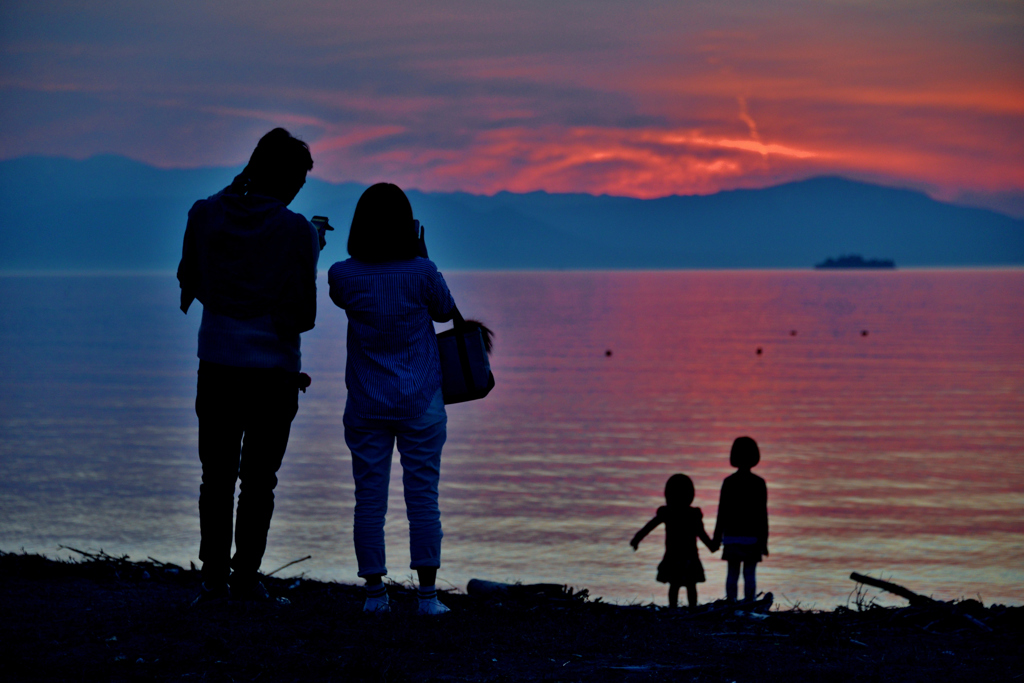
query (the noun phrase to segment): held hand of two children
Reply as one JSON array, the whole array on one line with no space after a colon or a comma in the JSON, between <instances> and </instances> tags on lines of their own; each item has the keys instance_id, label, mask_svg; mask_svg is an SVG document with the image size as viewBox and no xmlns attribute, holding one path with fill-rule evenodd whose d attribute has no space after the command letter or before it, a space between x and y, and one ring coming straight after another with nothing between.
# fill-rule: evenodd
<instances>
[{"instance_id":1,"label":"held hand of two children","mask_svg":"<svg viewBox=\"0 0 1024 683\"><path fill-rule=\"evenodd\" d=\"M298 387L304 394L307 388L311 385L311 377L307 373L299 372L297 380Z\"/></svg>"}]
</instances>

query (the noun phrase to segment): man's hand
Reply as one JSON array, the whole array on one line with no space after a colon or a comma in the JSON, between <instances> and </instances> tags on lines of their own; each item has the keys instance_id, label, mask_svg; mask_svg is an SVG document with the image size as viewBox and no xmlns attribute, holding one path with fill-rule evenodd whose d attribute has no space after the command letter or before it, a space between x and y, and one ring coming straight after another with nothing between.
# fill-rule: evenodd
<instances>
[{"instance_id":1,"label":"man's hand","mask_svg":"<svg viewBox=\"0 0 1024 683\"><path fill-rule=\"evenodd\" d=\"M321 251L326 245L326 231L333 231L334 229L329 223L328 218L323 216L314 216L311 220L311 222L314 226L316 228L319 240L319 246Z\"/></svg>"}]
</instances>

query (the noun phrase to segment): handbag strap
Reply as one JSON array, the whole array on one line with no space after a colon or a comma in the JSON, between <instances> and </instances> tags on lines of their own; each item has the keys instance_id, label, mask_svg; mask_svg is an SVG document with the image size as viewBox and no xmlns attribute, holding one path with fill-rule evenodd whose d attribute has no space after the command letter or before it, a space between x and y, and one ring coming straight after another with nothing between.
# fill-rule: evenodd
<instances>
[{"instance_id":1,"label":"handbag strap","mask_svg":"<svg viewBox=\"0 0 1024 683\"><path fill-rule=\"evenodd\" d=\"M453 326L457 328L465 326L466 322L461 313L457 307L453 307Z\"/></svg>"}]
</instances>

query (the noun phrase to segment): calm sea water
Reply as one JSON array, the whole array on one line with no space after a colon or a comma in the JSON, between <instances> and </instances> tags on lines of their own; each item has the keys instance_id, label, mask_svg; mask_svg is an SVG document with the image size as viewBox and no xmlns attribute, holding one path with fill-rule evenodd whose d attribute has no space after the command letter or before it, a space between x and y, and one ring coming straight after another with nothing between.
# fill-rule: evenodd
<instances>
[{"instance_id":1,"label":"calm sea water","mask_svg":"<svg viewBox=\"0 0 1024 683\"><path fill-rule=\"evenodd\" d=\"M498 334L493 364L498 386L486 400L449 407L449 440L444 453L441 492L445 542L441 581L463 588L470 578L568 583L617 602L665 602L664 587L654 581L664 536L658 529L634 553L626 543L662 502L663 481L675 471L691 475L711 533L732 439L745 433L760 442L763 463L755 470L769 482L770 556L759 568L759 587L790 603L825 609L847 603L851 571L875 574L943 599L980 596L987 603L1024 604L1024 272L1018 271L769 272L454 273L447 278L464 314L485 320ZM69 555L58 544L182 563L195 559L198 550L196 420L193 412L198 314L180 315L174 276L0 277L0 550ZM304 366L314 384L302 400L283 468L264 571L311 553L313 558L282 573L355 582L355 561L350 539L353 487L343 435L345 317L329 300L322 280L318 324L303 340ZM396 471L387 530L392 578L408 579L407 530ZM709 581L699 587L702 601L723 596L724 563L701 547Z\"/></svg>"}]
</instances>

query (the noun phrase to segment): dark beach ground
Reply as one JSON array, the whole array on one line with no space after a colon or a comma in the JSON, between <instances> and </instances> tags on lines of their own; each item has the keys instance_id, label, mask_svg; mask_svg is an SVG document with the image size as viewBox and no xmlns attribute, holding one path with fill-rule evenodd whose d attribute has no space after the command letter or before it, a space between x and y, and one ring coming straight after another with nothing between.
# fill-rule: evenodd
<instances>
[{"instance_id":1,"label":"dark beach ground","mask_svg":"<svg viewBox=\"0 0 1024 683\"><path fill-rule=\"evenodd\" d=\"M607 605L578 592L554 595L484 597L450 593L441 598L453 611L440 618L416 617L414 595L398 586L391 586L393 614L376 617L361 613L362 589L352 585L270 577L264 582L273 594L288 597L290 606L232 602L189 608L199 586L198 572L157 563L102 557L79 562L58 562L32 555L0 553L0 670L5 681L299 681L903 681L1024 680L1024 607L983 606L973 601L901 608L857 607L830 612L772 611L764 615L713 604L700 613Z\"/></svg>"}]
</instances>

